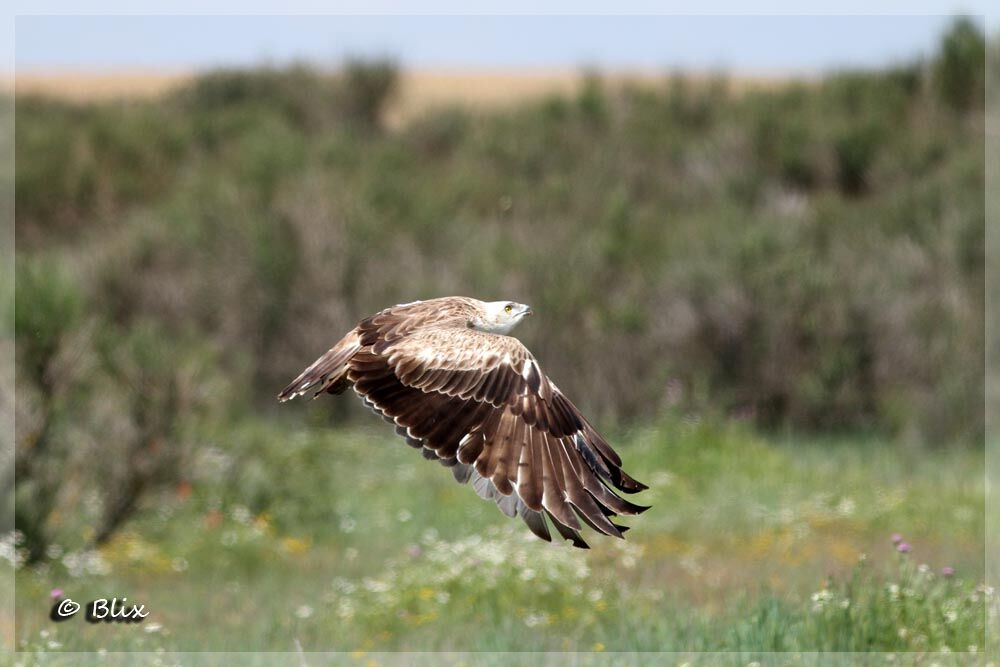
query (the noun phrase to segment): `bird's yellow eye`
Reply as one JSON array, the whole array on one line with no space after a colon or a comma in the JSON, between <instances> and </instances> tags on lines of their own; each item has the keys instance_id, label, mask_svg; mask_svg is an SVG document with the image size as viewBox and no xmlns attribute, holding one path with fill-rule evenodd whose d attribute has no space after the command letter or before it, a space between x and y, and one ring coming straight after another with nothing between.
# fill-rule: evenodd
<instances>
[{"instance_id":1,"label":"bird's yellow eye","mask_svg":"<svg viewBox=\"0 0 1000 667\"><path fill-rule=\"evenodd\" d=\"M512 312L513 308L514 307L510 304L506 305L504 310L508 313Z\"/></svg>"}]
</instances>

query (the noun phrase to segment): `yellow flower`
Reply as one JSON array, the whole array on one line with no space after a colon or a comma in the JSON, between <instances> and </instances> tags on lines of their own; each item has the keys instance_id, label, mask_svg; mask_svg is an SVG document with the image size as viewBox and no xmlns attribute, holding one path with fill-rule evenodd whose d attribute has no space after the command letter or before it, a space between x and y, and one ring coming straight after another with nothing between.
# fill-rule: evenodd
<instances>
[{"instance_id":1,"label":"yellow flower","mask_svg":"<svg viewBox=\"0 0 1000 667\"><path fill-rule=\"evenodd\" d=\"M592 650L595 652L603 652L605 649L605 645L602 643L598 642L593 645Z\"/></svg>"},{"instance_id":2,"label":"yellow flower","mask_svg":"<svg viewBox=\"0 0 1000 667\"><path fill-rule=\"evenodd\" d=\"M607 603L603 600L597 600L594 604L595 608L599 611L604 611L607 607Z\"/></svg>"},{"instance_id":3,"label":"yellow flower","mask_svg":"<svg viewBox=\"0 0 1000 667\"><path fill-rule=\"evenodd\" d=\"M434 594L434 590L426 587L419 590L418 595L421 600L429 600Z\"/></svg>"},{"instance_id":4,"label":"yellow flower","mask_svg":"<svg viewBox=\"0 0 1000 667\"><path fill-rule=\"evenodd\" d=\"M307 540L291 537L287 537L282 540L283 548L289 553L295 555L301 554L309 550L310 544Z\"/></svg>"},{"instance_id":5,"label":"yellow flower","mask_svg":"<svg viewBox=\"0 0 1000 667\"><path fill-rule=\"evenodd\" d=\"M425 614L417 614L410 617L409 621L412 625L417 626L433 621L438 617L437 613L433 611Z\"/></svg>"}]
</instances>

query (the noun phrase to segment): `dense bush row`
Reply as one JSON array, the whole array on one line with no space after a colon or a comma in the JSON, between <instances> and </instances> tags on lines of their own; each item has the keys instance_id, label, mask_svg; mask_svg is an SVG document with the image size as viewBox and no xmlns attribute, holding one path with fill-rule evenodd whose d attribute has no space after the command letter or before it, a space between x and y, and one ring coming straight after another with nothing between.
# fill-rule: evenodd
<instances>
[{"instance_id":1,"label":"dense bush row","mask_svg":"<svg viewBox=\"0 0 1000 667\"><path fill-rule=\"evenodd\" d=\"M307 69L213 72L173 97L152 103L78 107L43 99L18 99L17 233L25 271L45 254L75 275L86 317L100 316L124 327L152 319L171 336L185 332L214 344L231 363L249 364L257 382L245 395L261 401L358 317L390 303L451 292L531 302L542 316L523 332L551 373L589 409L619 417L651 416L683 391L684 401L754 412L764 423L813 428L913 428L934 438L976 434L979 430L983 247L982 101L982 38L971 24L960 23L945 38L937 61L878 73L843 73L815 83L731 96L723 79L697 86L675 76L660 88L611 90L594 76L577 99L553 98L506 113L476 116L455 109L433 114L396 133L372 132L395 77L391 66L356 64L338 78Z\"/></svg>"}]
</instances>

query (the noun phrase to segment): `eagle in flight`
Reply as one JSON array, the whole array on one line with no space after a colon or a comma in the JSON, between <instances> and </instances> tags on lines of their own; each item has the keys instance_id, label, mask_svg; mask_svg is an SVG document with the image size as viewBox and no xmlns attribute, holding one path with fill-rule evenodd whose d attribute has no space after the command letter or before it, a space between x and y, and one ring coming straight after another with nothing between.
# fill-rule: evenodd
<instances>
[{"instance_id":1,"label":"eagle in flight","mask_svg":"<svg viewBox=\"0 0 1000 667\"><path fill-rule=\"evenodd\" d=\"M526 305L507 301L488 302L456 296L396 305L364 319L332 348L309 366L277 396L283 402L310 392L338 394L351 387L368 407L394 425L397 433L426 457L450 467L457 482L470 482L479 496L494 501L506 516L520 516L535 535L551 542L547 519L560 535L577 547L588 548L580 533L582 521L598 532L621 538L628 528L612 521L618 514L634 515L648 509L621 498L612 488L630 494L648 488L622 472L620 456L543 372L527 347L507 333L533 311Z\"/></svg>"}]
</instances>

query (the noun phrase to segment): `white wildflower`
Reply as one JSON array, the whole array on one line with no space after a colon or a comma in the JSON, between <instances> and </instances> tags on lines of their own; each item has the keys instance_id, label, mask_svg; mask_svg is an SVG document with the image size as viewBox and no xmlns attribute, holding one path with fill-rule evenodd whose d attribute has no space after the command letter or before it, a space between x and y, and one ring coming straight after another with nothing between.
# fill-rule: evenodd
<instances>
[{"instance_id":1,"label":"white wildflower","mask_svg":"<svg viewBox=\"0 0 1000 667\"><path fill-rule=\"evenodd\" d=\"M852 498L844 497L836 507L836 513L842 516L847 517L851 516L854 512L856 508L856 503Z\"/></svg>"},{"instance_id":2,"label":"white wildflower","mask_svg":"<svg viewBox=\"0 0 1000 667\"><path fill-rule=\"evenodd\" d=\"M371 578L366 578L361 582L364 589L370 592L377 593L382 593L388 591L390 588L389 584L383 581Z\"/></svg>"},{"instance_id":3,"label":"white wildflower","mask_svg":"<svg viewBox=\"0 0 1000 667\"><path fill-rule=\"evenodd\" d=\"M337 609L337 615L343 619L351 619L355 614L355 608L353 603L348 599L341 599L338 604Z\"/></svg>"},{"instance_id":4,"label":"white wildflower","mask_svg":"<svg viewBox=\"0 0 1000 667\"><path fill-rule=\"evenodd\" d=\"M833 600L834 596L833 592L827 589L823 589L812 594L811 599L813 603L812 609L815 613L821 611Z\"/></svg>"},{"instance_id":5,"label":"white wildflower","mask_svg":"<svg viewBox=\"0 0 1000 667\"><path fill-rule=\"evenodd\" d=\"M14 530L7 533L0 537L0 559L7 561L17 569L21 567L25 561L27 554L25 549L18 547L23 541L23 534L19 531Z\"/></svg>"},{"instance_id":6,"label":"white wildflower","mask_svg":"<svg viewBox=\"0 0 1000 667\"><path fill-rule=\"evenodd\" d=\"M548 615L544 613L533 614L526 615L524 622L527 627L532 628L540 625L544 625L548 623Z\"/></svg>"},{"instance_id":7,"label":"white wildflower","mask_svg":"<svg viewBox=\"0 0 1000 667\"><path fill-rule=\"evenodd\" d=\"M87 575L107 575L111 570L110 566L100 553L94 550L87 550L79 552L69 552L62 559L63 564L66 568L72 577L79 577Z\"/></svg>"},{"instance_id":8,"label":"white wildflower","mask_svg":"<svg viewBox=\"0 0 1000 667\"><path fill-rule=\"evenodd\" d=\"M158 623L149 623L144 628L144 632L151 634L160 632L162 629L162 625Z\"/></svg>"},{"instance_id":9,"label":"white wildflower","mask_svg":"<svg viewBox=\"0 0 1000 667\"><path fill-rule=\"evenodd\" d=\"M307 605L302 605L296 609L295 613L296 617L302 619L306 619L312 616L314 612L313 608Z\"/></svg>"},{"instance_id":10,"label":"white wildflower","mask_svg":"<svg viewBox=\"0 0 1000 667\"><path fill-rule=\"evenodd\" d=\"M242 505L236 505L231 512L231 517L237 522L244 525L248 525L252 519L252 514L248 508Z\"/></svg>"}]
</instances>

